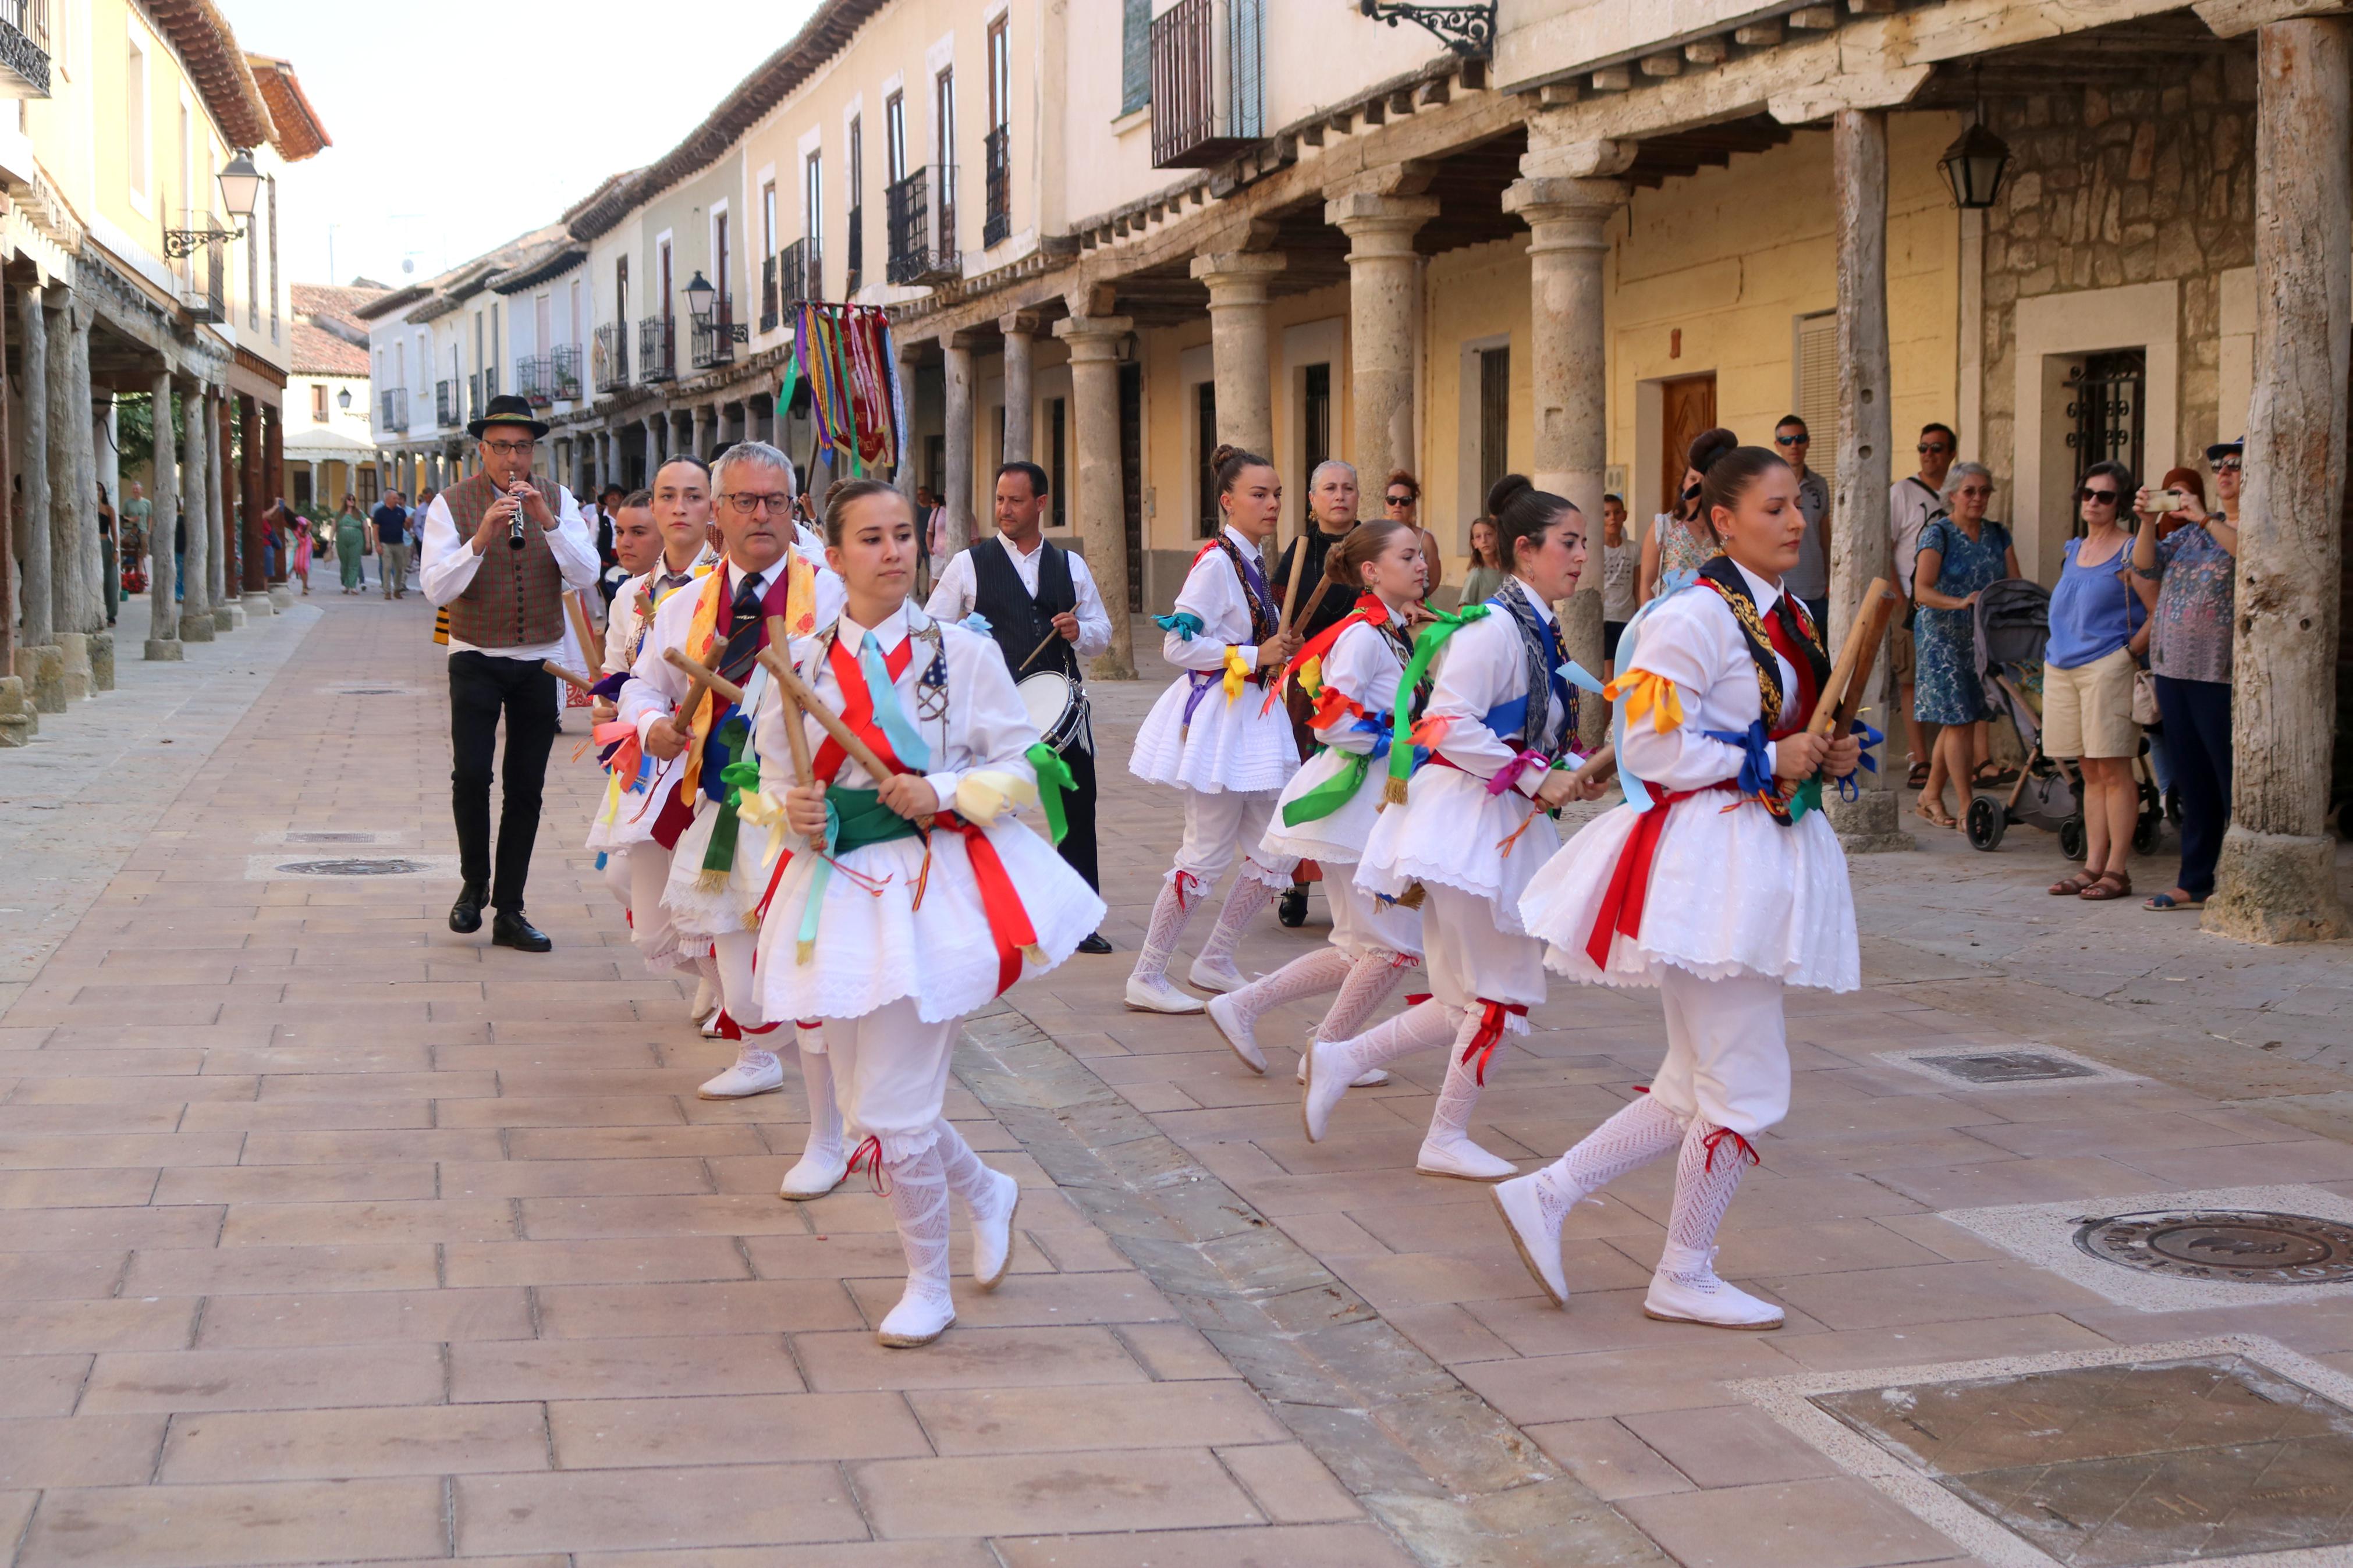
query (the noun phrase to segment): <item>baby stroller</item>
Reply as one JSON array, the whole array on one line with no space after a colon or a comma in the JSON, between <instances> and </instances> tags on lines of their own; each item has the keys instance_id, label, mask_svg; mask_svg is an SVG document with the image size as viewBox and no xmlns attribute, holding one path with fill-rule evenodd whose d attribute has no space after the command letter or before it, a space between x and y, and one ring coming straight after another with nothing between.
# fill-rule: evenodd
<instances>
[{"instance_id":1,"label":"baby stroller","mask_svg":"<svg viewBox=\"0 0 2353 1568\"><path fill-rule=\"evenodd\" d=\"M1989 706L2010 721L2028 759L2006 794L1974 792L1964 823L1972 847L1989 852L1999 847L2008 826L2022 823L2058 834L2063 855L2080 862L2087 852L2087 833L2081 808L2078 770L2046 756L2041 747L2043 656L2048 641L2049 591L2028 579L2003 579L1981 591L1974 614L1975 659ZM2147 855L2158 847L2163 808L2147 763L2146 741L2134 764L2140 802L2133 839L2135 850Z\"/></svg>"}]
</instances>

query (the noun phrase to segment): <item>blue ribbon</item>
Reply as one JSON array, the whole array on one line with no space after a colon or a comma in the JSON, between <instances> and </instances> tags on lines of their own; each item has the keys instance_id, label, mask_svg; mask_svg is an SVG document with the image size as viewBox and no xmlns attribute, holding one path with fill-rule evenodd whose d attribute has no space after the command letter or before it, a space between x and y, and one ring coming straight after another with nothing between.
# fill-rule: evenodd
<instances>
[{"instance_id":1,"label":"blue ribbon","mask_svg":"<svg viewBox=\"0 0 2353 1568\"><path fill-rule=\"evenodd\" d=\"M975 609L955 623L965 629L985 637L993 635L991 625L982 614Z\"/></svg>"},{"instance_id":2,"label":"blue ribbon","mask_svg":"<svg viewBox=\"0 0 2353 1568\"><path fill-rule=\"evenodd\" d=\"M590 696L616 700L631 677L631 672L626 668L603 677L590 687Z\"/></svg>"},{"instance_id":3,"label":"blue ribbon","mask_svg":"<svg viewBox=\"0 0 2353 1568\"><path fill-rule=\"evenodd\" d=\"M865 633L859 654L860 670L868 687L876 719L901 763L917 773L928 771L930 748L906 717L884 662L879 641L871 631Z\"/></svg>"},{"instance_id":4,"label":"blue ribbon","mask_svg":"<svg viewBox=\"0 0 2353 1568\"><path fill-rule=\"evenodd\" d=\"M1760 719L1752 722L1746 731L1704 731L1703 734L1707 738L1742 748L1745 754L1736 782L1742 795L1769 796L1775 794L1775 781L1766 724Z\"/></svg>"},{"instance_id":5,"label":"blue ribbon","mask_svg":"<svg viewBox=\"0 0 2353 1568\"><path fill-rule=\"evenodd\" d=\"M1859 719L1852 723L1852 731L1861 742L1862 749L1859 757L1859 768L1875 773L1878 770L1876 759L1871 754L1871 749L1883 742L1886 736ZM1835 787L1841 800L1852 802L1859 798L1860 787L1854 775L1851 773L1835 780Z\"/></svg>"},{"instance_id":6,"label":"blue ribbon","mask_svg":"<svg viewBox=\"0 0 2353 1568\"><path fill-rule=\"evenodd\" d=\"M1190 612L1178 611L1167 616L1153 616L1154 623L1166 631L1177 635L1181 640L1187 642L1205 628L1205 622L1201 617Z\"/></svg>"}]
</instances>

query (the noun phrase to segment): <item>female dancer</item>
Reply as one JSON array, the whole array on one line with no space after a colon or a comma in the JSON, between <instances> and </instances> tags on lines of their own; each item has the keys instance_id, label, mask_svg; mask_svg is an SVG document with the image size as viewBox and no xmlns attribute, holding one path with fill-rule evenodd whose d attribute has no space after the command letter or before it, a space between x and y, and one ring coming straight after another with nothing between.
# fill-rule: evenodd
<instances>
[{"instance_id":1,"label":"female dancer","mask_svg":"<svg viewBox=\"0 0 2353 1568\"><path fill-rule=\"evenodd\" d=\"M878 1328L884 1346L917 1346L937 1338L955 1317L949 1285L949 1190L965 1198L973 1221L975 1283L992 1289L1007 1270L1018 1184L984 1165L942 1113L957 1022L1022 977L1057 966L1101 923L1105 906L1045 840L1003 815L1016 796L1034 797L1035 757L1045 751L992 639L933 619L908 600L918 554L913 514L901 493L877 480L852 480L834 487L827 506L828 562L844 579L848 601L839 617L792 646L800 674L893 773L877 779L805 717L816 778L781 792L791 854L761 930L756 971L767 1016L821 1018L840 1105L864 1142L852 1163L869 1163L887 1191L910 1270L905 1293ZM764 779L796 777L788 721L772 682L761 702L755 741Z\"/></svg>"},{"instance_id":2,"label":"female dancer","mask_svg":"<svg viewBox=\"0 0 2353 1568\"><path fill-rule=\"evenodd\" d=\"M1363 522L1334 545L1325 557L1324 574L1334 588L1357 595L1347 617L1305 644L1283 674L1297 674L1303 690L1320 680L1309 722L1322 749L1285 785L1259 849L1271 858L1312 858L1324 867L1333 921L1330 944L1207 1005L1209 1019L1245 1064L1262 1075L1267 1062L1253 1032L1257 1020L1274 1006L1337 988L1341 994L1314 1033L1316 1038L1339 1041L1357 1033L1420 955L1419 922L1412 910L1379 901L1353 884L1354 866L1371 830L1382 794L1374 765L1388 755L1399 681L1411 653L1404 622L1408 609L1419 604L1423 585L1419 530L1401 520ZM1362 1081L1385 1082L1388 1074L1377 1071Z\"/></svg>"},{"instance_id":3,"label":"female dancer","mask_svg":"<svg viewBox=\"0 0 2353 1568\"><path fill-rule=\"evenodd\" d=\"M1165 626L1164 658L1186 672L1162 695L1140 728L1129 765L1139 779L1179 787L1184 799L1185 834L1154 909L1145 942L1127 984L1125 1000L1130 1009L1177 1014L1200 1012L1203 1004L1167 983L1166 969L1192 913L1238 852L1250 845L1209 938L1189 971L1193 984L1212 993L1237 990L1244 982L1231 957L1240 929L1290 883L1291 857L1270 854L1261 843L1279 791L1300 764L1288 715L1281 704L1264 701L1264 687L1302 645L1298 634L1282 630L1265 573L1263 550L1279 522L1282 492L1279 474L1265 458L1222 445L1212 454L1223 531L1198 551Z\"/></svg>"},{"instance_id":4,"label":"female dancer","mask_svg":"<svg viewBox=\"0 0 2353 1568\"><path fill-rule=\"evenodd\" d=\"M1835 835L1819 809L1820 775L1846 778L1860 755L1856 739L1827 740L1805 729L1831 665L1809 614L1778 583L1797 561L1804 527L1793 471L1768 449L1739 447L1708 467L1701 500L1726 553L1704 566L1697 582L1651 605L1621 642L1619 759L1628 778L1628 803L1596 819L1531 882L1520 905L1528 930L1546 940L1547 966L1579 982L1661 989L1668 1034L1667 1054L1651 1087L1552 1165L1496 1188L1496 1202L1526 1265L1557 1303L1567 1301L1559 1231L1570 1206L1609 1182L1672 1150L1681 1150L1667 1240L1644 1305L1649 1317L1730 1328L1778 1329L1782 1311L1721 1281L1713 1271L1714 1236L1754 1151L1751 1140L1786 1114L1790 1084L1781 999L1785 984L1852 991L1859 984L1857 937L1844 859Z\"/></svg>"},{"instance_id":5,"label":"female dancer","mask_svg":"<svg viewBox=\"0 0 2353 1568\"><path fill-rule=\"evenodd\" d=\"M1584 518L1571 503L1513 474L1496 484L1487 501L1514 574L1491 600L1422 634L1409 677L1434 653L1433 684L1409 746L1402 723L1390 750L1387 803L1368 836L1356 881L1378 898L1397 900L1419 883L1425 894L1420 930L1432 997L1358 1037L1312 1046L1303 1111L1309 1139L1321 1140L1335 1105L1356 1077L1401 1053L1452 1041L1445 1078L1416 1167L1424 1173L1493 1182L1514 1174L1514 1165L1479 1147L1468 1131L1487 1061L1506 1032L1526 1033L1525 1012L1546 995L1541 945L1521 927L1518 894L1559 846L1550 809L1595 791L1584 773L1557 767L1575 732L1575 704L1551 607L1574 591L1587 556ZM1412 752L1429 746L1428 765L1412 768Z\"/></svg>"}]
</instances>

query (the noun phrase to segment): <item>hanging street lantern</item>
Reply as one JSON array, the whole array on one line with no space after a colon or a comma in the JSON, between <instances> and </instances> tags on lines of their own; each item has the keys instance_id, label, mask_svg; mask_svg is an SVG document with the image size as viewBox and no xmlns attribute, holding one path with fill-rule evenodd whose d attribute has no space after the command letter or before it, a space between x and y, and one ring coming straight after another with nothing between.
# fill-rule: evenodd
<instances>
[{"instance_id":1,"label":"hanging street lantern","mask_svg":"<svg viewBox=\"0 0 2353 1568\"><path fill-rule=\"evenodd\" d=\"M2011 153L2006 142L1979 121L1975 121L1945 150L1938 165L1957 205L1964 210L1987 210L1997 203Z\"/></svg>"}]
</instances>

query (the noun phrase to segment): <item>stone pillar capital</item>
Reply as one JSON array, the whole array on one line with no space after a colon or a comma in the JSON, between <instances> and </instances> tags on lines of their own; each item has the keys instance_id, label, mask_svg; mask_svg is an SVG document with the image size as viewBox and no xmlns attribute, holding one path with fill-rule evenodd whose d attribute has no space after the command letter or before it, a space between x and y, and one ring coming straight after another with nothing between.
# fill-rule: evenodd
<instances>
[{"instance_id":1,"label":"stone pillar capital","mask_svg":"<svg viewBox=\"0 0 2353 1568\"><path fill-rule=\"evenodd\" d=\"M968 353L986 344L991 340L980 328L961 328L951 331L942 339L944 349Z\"/></svg>"},{"instance_id":2,"label":"stone pillar capital","mask_svg":"<svg viewBox=\"0 0 2353 1568\"><path fill-rule=\"evenodd\" d=\"M1621 175L1630 167L1640 149L1637 142L1569 138L1557 128L1555 116L1539 114L1529 121L1529 147L1520 159L1520 170L1525 176L1579 179Z\"/></svg>"},{"instance_id":3,"label":"stone pillar capital","mask_svg":"<svg viewBox=\"0 0 2353 1568\"><path fill-rule=\"evenodd\" d=\"M999 317L998 323L1000 332L1008 339L1016 337L1028 338L1033 336L1043 323L1040 315L1035 310L1017 310Z\"/></svg>"},{"instance_id":4,"label":"stone pillar capital","mask_svg":"<svg viewBox=\"0 0 2353 1568\"><path fill-rule=\"evenodd\" d=\"M1537 176L1522 178L1504 189L1502 209L1523 217L1534 233L1533 248L1597 248L1605 245L1602 227L1628 202L1631 188L1624 182L1611 179Z\"/></svg>"},{"instance_id":5,"label":"stone pillar capital","mask_svg":"<svg viewBox=\"0 0 2353 1568\"><path fill-rule=\"evenodd\" d=\"M1440 213L1439 198L1429 196L1393 196L1358 189L1328 196L1325 207L1325 223L1340 228L1350 237L1355 256L1410 255L1413 234Z\"/></svg>"},{"instance_id":6,"label":"stone pillar capital","mask_svg":"<svg viewBox=\"0 0 2353 1568\"><path fill-rule=\"evenodd\" d=\"M1190 262L1190 276L1208 288L1212 310L1227 304L1265 304L1272 278L1287 268L1288 258L1280 252L1226 252L1198 255Z\"/></svg>"},{"instance_id":7,"label":"stone pillar capital","mask_svg":"<svg viewBox=\"0 0 2353 1568\"><path fill-rule=\"evenodd\" d=\"M1114 359L1123 340L1134 331L1134 319L1124 316L1069 316L1054 323L1054 335L1067 342L1073 363L1108 362Z\"/></svg>"}]
</instances>

